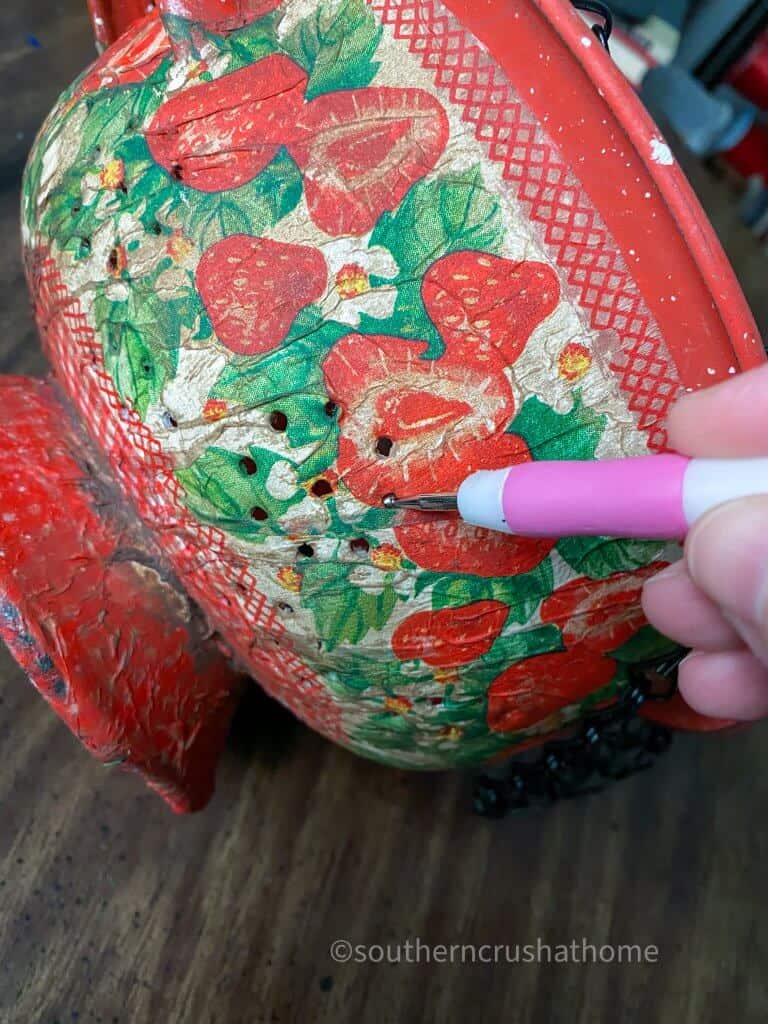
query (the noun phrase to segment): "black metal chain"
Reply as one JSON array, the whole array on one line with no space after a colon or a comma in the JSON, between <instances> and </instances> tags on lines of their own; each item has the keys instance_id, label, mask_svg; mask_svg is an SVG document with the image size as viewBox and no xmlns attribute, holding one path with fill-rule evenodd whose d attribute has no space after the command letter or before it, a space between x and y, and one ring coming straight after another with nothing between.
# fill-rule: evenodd
<instances>
[{"instance_id":1,"label":"black metal chain","mask_svg":"<svg viewBox=\"0 0 768 1024\"><path fill-rule=\"evenodd\" d=\"M522 760L509 763L504 778L479 777L475 783L473 797L474 810L479 815L492 818L503 818L507 813L550 805L558 801L598 792L610 784L650 768L658 757L668 750L673 738L670 729L638 716L639 710L645 703L670 700L677 693L677 670L684 654L674 657L634 667L630 682L618 701L609 707L586 714L569 738L547 743L533 761Z\"/></svg>"},{"instance_id":2,"label":"black metal chain","mask_svg":"<svg viewBox=\"0 0 768 1024\"><path fill-rule=\"evenodd\" d=\"M597 23L592 26L592 31L606 51L610 52L609 42L613 27L613 16L610 8L599 0L572 0L572 4L577 10L597 15L602 19L602 24Z\"/></svg>"}]
</instances>

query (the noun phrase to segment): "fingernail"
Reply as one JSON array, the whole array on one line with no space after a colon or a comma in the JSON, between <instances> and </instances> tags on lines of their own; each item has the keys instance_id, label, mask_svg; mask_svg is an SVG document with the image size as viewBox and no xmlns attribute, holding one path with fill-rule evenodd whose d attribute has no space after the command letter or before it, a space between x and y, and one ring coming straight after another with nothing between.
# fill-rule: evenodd
<instances>
[{"instance_id":1,"label":"fingernail","mask_svg":"<svg viewBox=\"0 0 768 1024\"><path fill-rule=\"evenodd\" d=\"M684 560L680 560L668 566L655 575L649 578L645 583L646 588L660 582L662 583L679 577L686 574L688 570Z\"/></svg>"},{"instance_id":2,"label":"fingernail","mask_svg":"<svg viewBox=\"0 0 768 1024\"><path fill-rule=\"evenodd\" d=\"M686 657L681 660L678 667L678 671L698 658L707 656L707 652L695 650L689 653Z\"/></svg>"},{"instance_id":3,"label":"fingernail","mask_svg":"<svg viewBox=\"0 0 768 1024\"><path fill-rule=\"evenodd\" d=\"M768 497L756 497L733 502L719 507L705 517L690 533L686 547L686 561L691 577L708 596L737 618L761 625L765 619L766 598L768 594Z\"/></svg>"}]
</instances>

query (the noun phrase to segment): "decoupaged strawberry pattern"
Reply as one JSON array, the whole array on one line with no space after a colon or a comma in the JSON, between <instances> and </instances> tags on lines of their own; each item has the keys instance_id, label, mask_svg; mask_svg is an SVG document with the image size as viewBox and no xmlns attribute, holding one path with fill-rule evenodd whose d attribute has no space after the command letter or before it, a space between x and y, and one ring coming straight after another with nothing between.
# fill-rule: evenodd
<instances>
[{"instance_id":1,"label":"decoupaged strawberry pattern","mask_svg":"<svg viewBox=\"0 0 768 1024\"><path fill-rule=\"evenodd\" d=\"M244 563L282 626L279 640L261 625L252 637L224 637L243 659L253 647L269 647L276 667L284 649L310 669L315 682L263 680L310 723L361 752L400 765L438 767L482 761L561 727L587 706L612 700L627 683L630 665L665 649L638 611L641 581L670 557L663 545L600 540L509 538L466 526L453 516L393 515L380 505L384 495L454 490L468 472L534 459L639 454L646 448L575 301L470 122L365 0L179 0L136 25L66 93L35 146L24 186L24 226L31 267L42 255L56 260L66 303L76 303L98 339L107 399L140 422L175 469L150 483L223 541L211 557L248 615ZM48 292L37 295L41 323L52 314Z\"/></svg>"}]
</instances>

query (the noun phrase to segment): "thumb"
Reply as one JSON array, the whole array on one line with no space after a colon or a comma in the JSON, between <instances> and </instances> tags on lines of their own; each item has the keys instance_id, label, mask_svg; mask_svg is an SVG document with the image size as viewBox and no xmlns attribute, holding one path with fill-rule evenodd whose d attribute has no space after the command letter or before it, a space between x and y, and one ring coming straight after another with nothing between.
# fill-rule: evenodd
<instances>
[{"instance_id":1,"label":"thumb","mask_svg":"<svg viewBox=\"0 0 768 1024\"><path fill-rule=\"evenodd\" d=\"M707 596L719 605L726 616L738 629L744 639L764 662L768 663L768 495L731 502L716 508L695 525L686 542L686 556L689 572L694 581Z\"/></svg>"}]
</instances>

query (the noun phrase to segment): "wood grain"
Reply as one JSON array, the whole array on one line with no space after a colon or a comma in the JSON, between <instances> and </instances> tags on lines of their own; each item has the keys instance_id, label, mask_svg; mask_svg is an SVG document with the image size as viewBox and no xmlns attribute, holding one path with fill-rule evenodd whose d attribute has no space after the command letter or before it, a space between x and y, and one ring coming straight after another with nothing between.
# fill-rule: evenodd
<instances>
[{"instance_id":1,"label":"wood grain","mask_svg":"<svg viewBox=\"0 0 768 1024\"><path fill-rule=\"evenodd\" d=\"M34 693L3 649L0 653L0 1021L4 1024L240 1024L362 1020L373 1022L491 1020L592 1024L597 1021L762 1022L768 1019L768 930L765 926L768 784L766 727L734 735L680 740L658 768L601 796L530 817L489 824L470 815L468 782L456 776L411 775L365 763L312 735L265 698L254 698L243 711L222 771L218 796L210 810L193 819L176 819L133 778L94 765ZM17 184L32 136L53 98L92 54L84 3L79 0L7 0L0 13L0 371L41 373L42 364L28 310L17 249ZM417 939L428 944L501 944L588 942L656 944L661 954L657 965L462 964L333 964L328 951L332 940L385 944ZM736 263L746 269L765 325L764 267L752 241L734 226L721 190L701 176ZM31 33L44 44L39 50L24 40Z\"/></svg>"}]
</instances>

